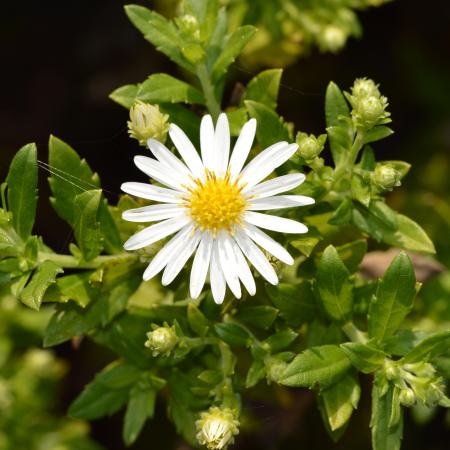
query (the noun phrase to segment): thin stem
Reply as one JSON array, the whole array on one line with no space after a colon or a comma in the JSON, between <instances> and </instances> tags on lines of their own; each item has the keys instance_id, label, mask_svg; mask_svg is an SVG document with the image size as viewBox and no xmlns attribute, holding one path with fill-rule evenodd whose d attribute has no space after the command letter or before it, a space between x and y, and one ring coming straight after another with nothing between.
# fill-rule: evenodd
<instances>
[{"instance_id":1,"label":"thin stem","mask_svg":"<svg viewBox=\"0 0 450 450\"><path fill-rule=\"evenodd\" d=\"M342 329L346 335L352 342L365 344L368 340L366 334L357 328L353 322L348 322L342 326Z\"/></svg>"},{"instance_id":2,"label":"thin stem","mask_svg":"<svg viewBox=\"0 0 450 450\"><path fill-rule=\"evenodd\" d=\"M214 86L211 81L210 75L205 64L206 63L199 63L197 67L197 75L199 79L205 98L208 109L213 118L214 122L217 119L221 111L220 105L215 95Z\"/></svg>"},{"instance_id":3,"label":"thin stem","mask_svg":"<svg viewBox=\"0 0 450 450\"><path fill-rule=\"evenodd\" d=\"M129 259L135 259L136 255L129 253L122 253L115 255L107 255L99 256L88 262L84 261L80 261L75 257L71 255L66 255L54 253L50 253L40 252L38 258L39 262L47 261L52 261L56 263L63 268L91 269L95 269L105 263L114 260L131 258Z\"/></svg>"}]
</instances>

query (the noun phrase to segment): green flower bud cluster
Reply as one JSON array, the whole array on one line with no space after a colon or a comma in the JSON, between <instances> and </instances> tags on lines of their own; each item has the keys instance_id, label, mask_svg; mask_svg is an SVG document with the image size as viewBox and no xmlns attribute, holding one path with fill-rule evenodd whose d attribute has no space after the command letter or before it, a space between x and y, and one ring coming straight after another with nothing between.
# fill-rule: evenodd
<instances>
[{"instance_id":1,"label":"green flower bud cluster","mask_svg":"<svg viewBox=\"0 0 450 450\"><path fill-rule=\"evenodd\" d=\"M175 22L180 32L180 37L185 44L180 48L183 55L190 63L195 64L202 60L205 56L205 52L201 42L203 41L199 23L195 17L189 14L185 14L175 19Z\"/></svg>"},{"instance_id":2,"label":"green flower bud cluster","mask_svg":"<svg viewBox=\"0 0 450 450\"><path fill-rule=\"evenodd\" d=\"M144 345L151 350L154 357L159 355L163 355L168 356L175 347L179 342L179 338L175 326L170 326L166 323L162 326L152 325L153 330L147 333L147 340Z\"/></svg>"},{"instance_id":3,"label":"green flower bud cluster","mask_svg":"<svg viewBox=\"0 0 450 450\"><path fill-rule=\"evenodd\" d=\"M305 133L298 133L296 137L296 141L299 147L298 152L299 154L306 163L311 163L319 156L323 149L327 136L324 134L316 138L313 134L309 135Z\"/></svg>"},{"instance_id":4,"label":"green flower bud cluster","mask_svg":"<svg viewBox=\"0 0 450 450\"><path fill-rule=\"evenodd\" d=\"M390 381L400 390L399 396L399 400L401 404L407 407L419 403L429 407L438 405L450 407L450 400L445 394L445 385L443 379L437 374L433 365L422 361L415 363L401 364L401 362L386 361L385 366L385 376Z\"/></svg>"},{"instance_id":5,"label":"green flower bud cluster","mask_svg":"<svg viewBox=\"0 0 450 450\"><path fill-rule=\"evenodd\" d=\"M386 109L388 105L388 101L387 98L381 95L378 86L370 79L363 78L355 80L355 81L350 94L346 92L345 95L353 108L352 113L353 120L357 128L361 128L370 129L377 125L385 124L390 122L390 113Z\"/></svg>"},{"instance_id":6,"label":"green flower bud cluster","mask_svg":"<svg viewBox=\"0 0 450 450\"><path fill-rule=\"evenodd\" d=\"M401 185L401 176L400 172L391 165L387 164L377 164L376 168L372 174L372 180L375 186L381 191L391 191L393 188Z\"/></svg>"},{"instance_id":7,"label":"green flower bud cluster","mask_svg":"<svg viewBox=\"0 0 450 450\"><path fill-rule=\"evenodd\" d=\"M130 137L138 140L140 145L145 146L147 145L147 140L151 138L161 142L165 142L168 130L169 130L168 115L161 113L158 105L152 105L138 100L130 109L130 121L128 121L128 130Z\"/></svg>"},{"instance_id":8,"label":"green flower bud cluster","mask_svg":"<svg viewBox=\"0 0 450 450\"><path fill-rule=\"evenodd\" d=\"M196 421L197 439L200 444L205 446L210 450L218 450L225 449L234 442L234 436L239 433L239 422L236 418L234 412L229 408L213 406L208 409L210 410L200 413L200 419Z\"/></svg>"}]
</instances>

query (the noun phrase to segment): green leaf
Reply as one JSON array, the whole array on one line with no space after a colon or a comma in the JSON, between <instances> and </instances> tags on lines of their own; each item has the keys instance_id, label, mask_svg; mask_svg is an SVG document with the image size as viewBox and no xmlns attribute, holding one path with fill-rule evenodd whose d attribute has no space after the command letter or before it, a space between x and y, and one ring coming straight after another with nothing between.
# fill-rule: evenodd
<instances>
[{"instance_id":1,"label":"green leaf","mask_svg":"<svg viewBox=\"0 0 450 450\"><path fill-rule=\"evenodd\" d=\"M401 441L403 433L403 418L400 410L400 417L396 425L390 426L393 411L400 406L394 404L395 399L393 394L395 388L389 385L387 392L382 395L382 390L375 381L372 391L372 414L371 418L372 440L372 446L373 450L399 450L401 446Z\"/></svg>"},{"instance_id":2,"label":"green leaf","mask_svg":"<svg viewBox=\"0 0 450 450\"><path fill-rule=\"evenodd\" d=\"M194 71L192 64L187 61L181 53L184 43L177 29L174 24L166 19L161 15L142 6L136 5L126 5L125 10L127 15L130 20L139 30L144 35L145 39L151 43L160 51L181 67L192 72Z\"/></svg>"},{"instance_id":3,"label":"green leaf","mask_svg":"<svg viewBox=\"0 0 450 450\"><path fill-rule=\"evenodd\" d=\"M284 320L290 325L294 327L298 327L302 324L311 320L316 316L316 302L309 282L305 281L299 284L281 283L276 286L266 285L266 291L272 302L279 311Z\"/></svg>"},{"instance_id":4,"label":"green leaf","mask_svg":"<svg viewBox=\"0 0 450 450\"><path fill-rule=\"evenodd\" d=\"M180 127L187 135L196 148L199 148L199 136L200 120L199 116L182 105L176 104L165 103L160 105L160 108L162 112L170 116L170 122L174 123Z\"/></svg>"},{"instance_id":5,"label":"green leaf","mask_svg":"<svg viewBox=\"0 0 450 450\"><path fill-rule=\"evenodd\" d=\"M189 303L187 309L187 316L190 327L194 333L203 338L207 333L211 325L209 321L196 305L192 303Z\"/></svg>"},{"instance_id":6,"label":"green leaf","mask_svg":"<svg viewBox=\"0 0 450 450\"><path fill-rule=\"evenodd\" d=\"M393 134L394 132L392 129L386 126L381 125L373 128L367 131L364 136L363 143L366 144L380 140L389 136Z\"/></svg>"},{"instance_id":7,"label":"green leaf","mask_svg":"<svg viewBox=\"0 0 450 450\"><path fill-rule=\"evenodd\" d=\"M416 294L415 286L416 282L413 265L410 258L403 252L395 257L381 280L379 281L376 293L370 304L369 311L368 322L369 336L382 343L385 338L393 335L413 306L413 301Z\"/></svg>"},{"instance_id":8,"label":"green leaf","mask_svg":"<svg viewBox=\"0 0 450 450\"><path fill-rule=\"evenodd\" d=\"M340 380L351 367L351 363L342 350L336 345L325 345L318 347L313 347L304 351L296 356L283 373L279 382L284 385L294 387L307 387L311 388L318 385L322 388L330 386Z\"/></svg>"},{"instance_id":9,"label":"green leaf","mask_svg":"<svg viewBox=\"0 0 450 450\"><path fill-rule=\"evenodd\" d=\"M290 344L294 342L298 335L296 332L290 329L279 331L275 333L263 341L263 343L269 346L271 353L276 353L286 349Z\"/></svg>"},{"instance_id":10,"label":"green leaf","mask_svg":"<svg viewBox=\"0 0 450 450\"><path fill-rule=\"evenodd\" d=\"M264 377L266 372L264 362L260 360L254 360L249 369L247 373L245 384L246 388L250 388L254 386Z\"/></svg>"},{"instance_id":11,"label":"green leaf","mask_svg":"<svg viewBox=\"0 0 450 450\"><path fill-rule=\"evenodd\" d=\"M113 214L108 204L106 199L102 199L99 206L98 213L98 219L100 226L100 230L103 240L102 242L106 252L109 254L115 254L123 252L123 244L118 227L114 219Z\"/></svg>"},{"instance_id":12,"label":"green leaf","mask_svg":"<svg viewBox=\"0 0 450 450\"><path fill-rule=\"evenodd\" d=\"M233 323L220 323L214 325L214 328L219 337L227 343L231 345L242 346L246 346L249 342L250 336L248 332L241 326Z\"/></svg>"},{"instance_id":13,"label":"green leaf","mask_svg":"<svg viewBox=\"0 0 450 450\"><path fill-rule=\"evenodd\" d=\"M32 277L30 281L21 293L20 298L23 303L33 309L39 310L44 295L49 286L56 282L56 276L63 271L57 264L51 261L44 261L39 267Z\"/></svg>"},{"instance_id":14,"label":"green leaf","mask_svg":"<svg viewBox=\"0 0 450 450\"><path fill-rule=\"evenodd\" d=\"M276 110L279 89L282 73L282 69L270 69L261 72L248 83L243 100L252 100L260 103L272 109Z\"/></svg>"},{"instance_id":15,"label":"green leaf","mask_svg":"<svg viewBox=\"0 0 450 450\"><path fill-rule=\"evenodd\" d=\"M371 183L360 175L356 173L354 173L351 180L351 189L352 197L367 207L369 206L371 199Z\"/></svg>"},{"instance_id":16,"label":"green leaf","mask_svg":"<svg viewBox=\"0 0 450 450\"><path fill-rule=\"evenodd\" d=\"M74 200L74 210L77 217L74 228L75 238L85 260L89 261L99 255L103 249L102 238L100 231L100 226L97 217L101 199L101 190L90 190L76 196Z\"/></svg>"},{"instance_id":17,"label":"green leaf","mask_svg":"<svg viewBox=\"0 0 450 450\"><path fill-rule=\"evenodd\" d=\"M419 362L423 360L430 360L439 355L443 353L447 352L450 346L450 331L446 331L444 332L436 333L424 339L405 356L402 360L404 364Z\"/></svg>"},{"instance_id":18,"label":"green leaf","mask_svg":"<svg viewBox=\"0 0 450 450\"><path fill-rule=\"evenodd\" d=\"M227 39L223 48L212 68L212 78L213 82L217 82L225 73L230 64L232 64L247 44L256 31L256 28L250 25L246 25L236 29Z\"/></svg>"},{"instance_id":19,"label":"green leaf","mask_svg":"<svg viewBox=\"0 0 450 450\"><path fill-rule=\"evenodd\" d=\"M345 198L338 207L333 214L329 221L330 225L343 225L347 224L351 221L352 217L353 205L352 201L348 198Z\"/></svg>"},{"instance_id":20,"label":"green leaf","mask_svg":"<svg viewBox=\"0 0 450 450\"><path fill-rule=\"evenodd\" d=\"M344 426L350 418L353 412L357 407L359 402L361 390L358 380L354 374L348 374L337 383L321 391L320 395L331 431L334 431Z\"/></svg>"},{"instance_id":21,"label":"green leaf","mask_svg":"<svg viewBox=\"0 0 450 450\"><path fill-rule=\"evenodd\" d=\"M277 113L268 107L261 103L249 100L245 100L245 105L251 118L256 118L258 125L256 132L257 139L263 149L279 141L290 141L290 134L287 125Z\"/></svg>"},{"instance_id":22,"label":"green leaf","mask_svg":"<svg viewBox=\"0 0 450 450\"><path fill-rule=\"evenodd\" d=\"M138 379L140 372L134 367L125 363L111 365L107 367L95 377L93 381L86 386L82 392L69 407L69 415L75 418L80 418L90 420L98 418L107 415L111 415L122 407L128 399L129 391L133 383Z\"/></svg>"},{"instance_id":23,"label":"green leaf","mask_svg":"<svg viewBox=\"0 0 450 450\"><path fill-rule=\"evenodd\" d=\"M352 310L353 294L353 285L350 279L351 274L341 260L335 247L330 245L325 250L318 266L316 287L326 312L331 319L340 322L345 322L350 318Z\"/></svg>"},{"instance_id":24,"label":"green leaf","mask_svg":"<svg viewBox=\"0 0 450 450\"><path fill-rule=\"evenodd\" d=\"M267 329L271 327L278 314L278 310L276 308L269 306L257 305L259 306L249 306L240 308L238 312L235 317L246 324L259 328L263 329Z\"/></svg>"},{"instance_id":25,"label":"green leaf","mask_svg":"<svg viewBox=\"0 0 450 450\"><path fill-rule=\"evenodd\" d=\"M345 120L345 118L350 118L350 111L347 103L340 89L334 82L330 82L327 88L325 100L325 111L327 130L331 151L335 165L342 163L346 153L351 148L352 142L353 132L351 128Z\"/></svg>"},{"instance_id":26,"label":"green leaf","mask_svg":"<svg viewBox=\"0 0 450 450\"><path fill-rule=\"evenodd\" d=\"M49 141L49 163L52 173L49 179L50 187L53 195L51 202L53 207L59 216L73 227L77 219L74 204L75 197L83 192L100 187L98 176L94 174L84 159L81 159L75 151L68 145L52 135Z\"/></svg>"},{"instance_id":27,"label":"green leaf","mask_svg":"<svg viewBox=\"0 0 450 450\"><path fill-rule=\"evenodd\" d=\"M323 237L317 229L316 227L312 226L308 226L308 234L301 235L292 240L289 240L289 244L298 250L304 255L308 258L310 256L317 245L323 238Z\"/></svg>"},{"instance_id":28,"label":"green leaf","mask_svg":"<svg viewBox=\"0 0 450 450\"><path fill-rule=\"evenodd\" d=\"M371 373L378 369L384 362L387 355L383 352L367 344L352 342L341 344L341 348L352 363L355 368L364 373Z\"/></svg>"},{"instance_id":29,"label":"green leaf","mask_svg":"<svg viewBox=\"0 0 450 450\"><path fill-rule=\"evenodd\" d=\"M38 178L37 151L35 143L31 143L26 145L20 149L12 160L6 180L8 188L7 193L8 206L9 210L12 214L12 223L14 228L22 239L26 240L31 234L35 218L37 199L37 182Z\"/></svg>"},{"instance_id":30,"label":"green leaf","mask_svg":"<svg viewBox=\"0 0 450 450\"><path fill-rule=\"evenodd\" d=\"M123 432L123 439L126 445L128 446L135 442L141 431L147 419L153 417L156 397L156 391L153 386L149 386L148 384L142 385L138 383L131 391L130 397L124 417Z\"/></svg>"},{"instance_id":31,"label":"green leaf","mask_svg":"<svg viewBox=\"0 0 450 450\"><path fill-rule=\"evenodd\" d=\"M124 108L130 109L135 102L137 95L139 85L129 84L130 85L125 85L118 88L113 91L109 96L111 99L120 105L126 107Z\"/></svg>"},{"instance_id":32,"label":"green leaf","mask_svg":"<svg viewBox=\"0 0 450 450\"><path fill-rule=\"evenodd\" d=\"M148 103L189 103L204 104L204 98L201 92L189 84L167 74L162 73L160 74L153 74L139 86L137 93L137 99L141 100Z\"/></svg>"},{"instance_id":33,"label":"green leaf","mask_svg":"<svg viewBox=\"0 0 450 450\"><path fill-rule=\"evenodd\" d=\"M247 109L243 108L237 108L233 110L229 110L226 112L229 123L230 129L230 136L239 136L241 130L244 125L248 120Z\"/></svg>"},{"instance_id":34,"label":"green leaf","mask_svg":"<svg viewBox=\"0 0 450 450\"><path fill-rule=\"evenodd\" d=\"M336 247L339 257L346 266L348 270L352 273L356 272L358 270L359 266L367 251L367 241L364 239L361 239Z\"/></svg>"}]
</instances>

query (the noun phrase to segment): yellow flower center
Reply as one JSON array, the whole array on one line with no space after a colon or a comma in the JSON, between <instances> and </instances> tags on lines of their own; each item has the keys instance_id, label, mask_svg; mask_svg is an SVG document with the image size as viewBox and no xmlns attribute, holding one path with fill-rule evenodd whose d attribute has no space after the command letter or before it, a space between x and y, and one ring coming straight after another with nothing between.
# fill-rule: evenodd
<instances>
[{"instance_id":1,"label":"yellow flower center","mask_svg":"<svg viewBox=\"0 0 450 450\"><path fill-rule=\"evenodd\" d=\"M204 180L198 179L194 180L196 186L189 188L190 195L188 199L187 208L200 229L210 231L215 235L218 230L225 229L231 232L233 225L238 224L247 204L241 193L242 189L236 181L231 181L229 172L222 177L218 177L208 169Z\"/></svg>"}]
</instances>

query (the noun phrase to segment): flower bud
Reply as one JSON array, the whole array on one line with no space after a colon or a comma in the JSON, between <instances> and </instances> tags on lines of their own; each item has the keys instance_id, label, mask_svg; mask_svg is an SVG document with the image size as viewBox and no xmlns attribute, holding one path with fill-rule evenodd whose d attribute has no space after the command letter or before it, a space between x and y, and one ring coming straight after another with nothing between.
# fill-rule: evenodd
<instances>
[{"instance_id":1,"label":"flower bud","mask_svg":"<svg viewBox=\"0 0 450 450\"><path fill-rule=\"evenodd\" d=\"M413 406L416 401L416 397L412 389L407 387L407 388L402 389L399 396L399 400L401 404L407 407Z\"/></svg>"},{"instance_id":2,"label":"flower bud","mask_svg":"<svg viewBox=\"0 0 450 450\"><path fill-rule=\"evenodd\" d=\"M355 79L352 89L351 87L352 95L355 99L370 97L380 97L380 92L377 86L373 80L365 78Z\"/></svg>"},{"instance_id":3,"label":"flower bud","mask_svg":"<svg viewBox=\"0 0 450 450\"><path fill-rule=\"evenodd\" d=\"M147 140L151 138L163 142L165 142L169 126L168 120L169 116L160 112L158 105L151 105L138 100L130 109L130 121L128 121L128 130L130 137L131 137L139 141L140 145L146 146Z\"/></svg>"},{"instance_id":4,"label":"flower bud","mask_svg":"<svg viewBox=\"0 0 450 450\"><path fill-rule=\"evenodd\" d=\"M357 118L360 125L372 126L376 124L383 116L385 111L385 107L384 103L382 99L375 96L369 96L371 97L366 97L359 100L356 105L355 112Z\"/></svg>"},{"instance_id":5,"label":"flower bud","mask_svg":"<svg viewBox=\"0 0 450 450\"><path fill-rule=\"evenodd\" d=\"M345 30L335 25L331 24L326 26L325 26L319 38L319 42L322 50L328 50L334 53L338 51L343 48L347 40L347 34Z\"/></svg>"},{"instance_id":6,"label":"flower bud","mask_svg":"<svg viewBox=\"0 0 450 450\"><path fill-rule=\"evenodd\" d=\"M309 136L305 133L299 133L296 140L299 147L298 151L300 155L306 162L310 162L314 160L321 152L323 150L325 138L321 137L317 138L313 135L309 135Z\"/></svg>"},{"instance_id":7,"label":"flower bud","mask_svg":"<svg viewBox=\"0 0 450 450\"><path fill-rule=\"evenodd\" d=\"M182 16L175 19L177 25L181 32L197 40L200 38L200 31L198 22L196 18L191 15L187 14Z\"/></svg>"},{"instance_id":8,"label":"flower bud","mask_svg":"<svg viewBox=\"0 0 450 450\"><path fill-rule=\"evenodd\" d=\"M174 327L170 327L166 324L161 327L157 327L152 331L147 333L147 340L144 345L148 348L152 350L153 356L157 356L161 354L169 355L171 351L178 343L178 337Z\"/></svg>"},{"instance_id":9,"label":"flower bud","mask_svg":"<svg viewBox=\"0 0 450 450\"><path fill-rule=\"evenodd\" d=\"M218 450L223 449L234 442L234 436L238 434L239 430L238 429L239 423L236 419L231 409L227 408L221 408L214 406L207 411L200 414L200 419L196 421L196 427L198 432L196 437L199 443L206 446L210 450Z\"/></svg>"},{"instance_id":10,"label":"flower bud","mask_svg":"<svg viewBox=\"0 0 450 450\"><path fill-rule=\"evenodd\" d=\"M381 164L377 165L373 174L373 181L376 186L382 190L390 191L395 187L401 185L400 178L400 173L396 169L389 165Z\"/></svg>"}]
</instances>

